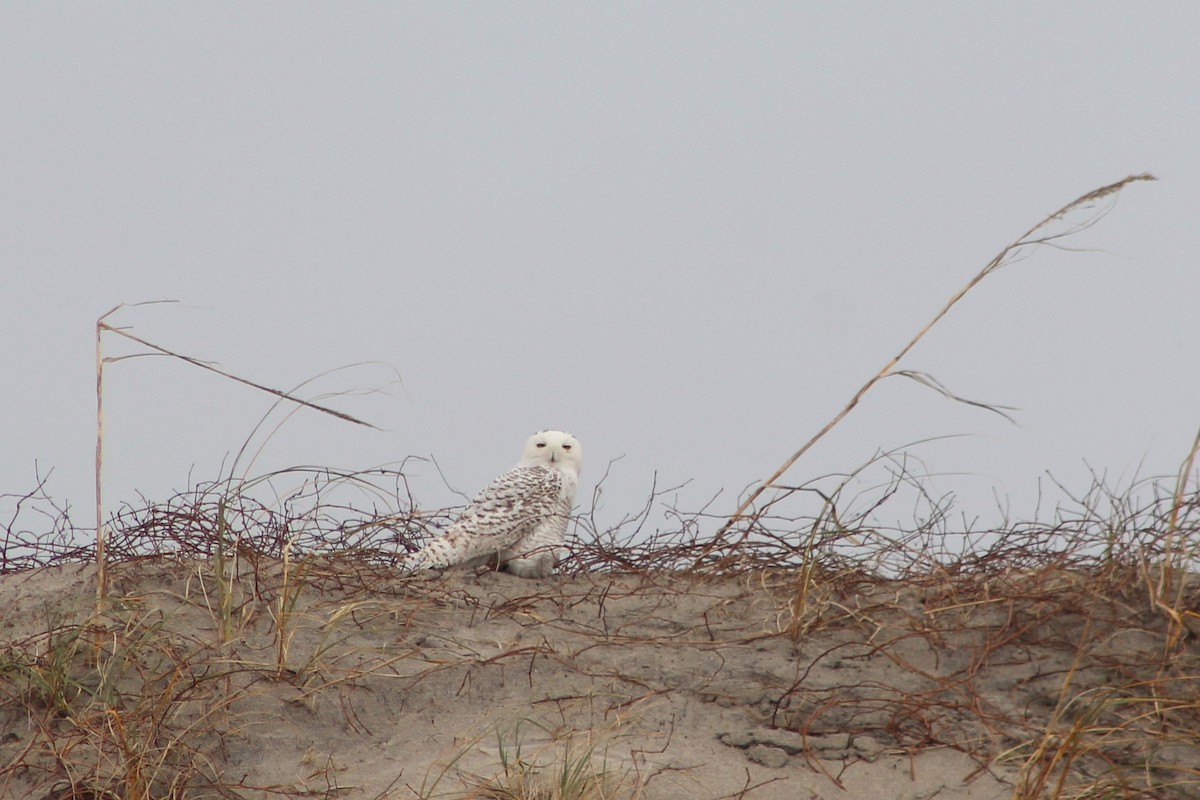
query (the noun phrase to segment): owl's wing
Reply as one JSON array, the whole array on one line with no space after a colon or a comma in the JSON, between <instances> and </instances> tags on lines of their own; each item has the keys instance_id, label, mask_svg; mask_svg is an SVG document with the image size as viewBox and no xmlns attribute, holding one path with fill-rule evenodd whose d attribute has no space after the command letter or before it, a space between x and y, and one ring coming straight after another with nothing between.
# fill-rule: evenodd
<instances>
[{"instance_id":1,"label":"owl's wing","mask_svg":"<svg viewBox=\"0 0 1200 800\"><path fill-rule=\"evenodd\" d=\"M561 476L555 469L542 466L524 466L515 468L499 476L480 492L451 527L449 533L462 529L474 536L485 537L495 540L489 547L504 547L526 532L531 526L555 511L560 492Z\"/></svg>"},{"instance_id":2,"label":"owl's wing","mask_svg":"<svg viewBox=\"0 0 1200 800\"><path fill-rule=\"evenodd\" d=\"M554 468L537 465L517 467L499 476L482 490L444 534L407 559L405 565L412 569L447 567L494 554L508 547L527 534L541 521L558 511L562 477Z\"/></svg>"}]
</instances>

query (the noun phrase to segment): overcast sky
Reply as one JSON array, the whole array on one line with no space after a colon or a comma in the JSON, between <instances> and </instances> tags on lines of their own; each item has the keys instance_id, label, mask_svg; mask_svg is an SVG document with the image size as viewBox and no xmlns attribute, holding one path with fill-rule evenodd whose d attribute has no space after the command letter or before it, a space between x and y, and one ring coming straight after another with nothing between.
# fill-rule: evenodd
<instances>
[{"instance_id":1,"label":"overcast sky","mask_svg":"<svg viewBox=\"0 0 1200 800\"><path fill-rule=\"evenodd\" d=\"M125 309L111 319L142 337L273 387L288 388L340 365L377 362L318 379L305 396L383 386L387 393L326 401L383 429L375 432L302 411L272 437L253 472L299 463L361 469L432 453L451 484L469 495L515 461L528 434L548 426L570 430L584 443L583 499L614 458L599 519L613 521L638 508L651 486L691 482L674 497L686 510L717 496L713 513L731 512L743 488L768 474L831 417L1000 248L1053 210L1089 190L1146 170L1161 181L1130 186L1104 220L1069 243L1083 252L1041 251L980 284L900 365L929 372L961 396L1020 408L1016 426L903 381L884 382L785 478L791 484L859 465L877 451L932 437L959 436L915 447L936 493L953 493L966 519L994 517L997 495L1020 520L1057 496L1047 476L1083 492L1092 468L1115 484L1176 472L1200 423L1200 4L1178 3L875 3L330 4L326 3L6 3L0 13L0 245L3 279L0 493L22 493L53 468L48 488L89 524L95 430L94 324L114 304L172 298L180 304ZM164 497L218 474L272 403L268 397L176 361L134 358L109 365L106 381L106 504ZM453 502L432 466L412 465L418 501ZM110 355L137 351L109 336Z\"/></svg>"}]
</instances>

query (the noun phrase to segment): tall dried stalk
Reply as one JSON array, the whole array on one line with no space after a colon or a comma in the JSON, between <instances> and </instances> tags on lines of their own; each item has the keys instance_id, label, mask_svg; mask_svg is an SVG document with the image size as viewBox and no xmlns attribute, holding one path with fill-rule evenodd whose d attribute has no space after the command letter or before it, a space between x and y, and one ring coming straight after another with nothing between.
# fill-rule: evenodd
<instances>
[{"instance_id":1,"label":"tall dried stalk","mask_svg":"<svg viewBox=\"0 0 1200 800\"><path fill-rule=\"evenodd\" d=\"M97 320L95 341L96 355L96 410L95 489L96 533L97 602L103 600L107 593L107 581L103 519L102 491L103 437L103 371L105 362L102 353L102 341L103 321L110 314L117 310L118 306L107 312Z\"/></svg>"},{"instance_id":2,"label":"tall dried stalk","mask_svg":"<svg viewBox=\"0 0 1200 800\"><path fill-rule=\"evenodd\" d=\"M1195 465L1197 456L1200 451L1200 429L1198 429L1189 453L1181 467L1178 477L1167 528L1165 548L1169 560L1182 553L1175 553L1174 543L1178 527L1180 511L1184 504L1188 481Z\"/></svg>"},{"instance_id":3,"label":"tall dried stalk","mask_svg":"<svg viewBox=\"0 0 1200 800\"><path fill-rule=\"evenodd\" d=\"M1157 587L1150 586L1152 601L1170 620L1170 634L1168 638L1168 651L1173 650L1183 638L1187 630L1186 617L1200 617L1196 612L1185 608L1184 594L1187 587L1187 572L1190 553L1183 536L1178 533L1180 512L1185 502L1187 487L1200 447L1200 430L1198 430L1188 455L1181 466L1172 500L1163 546L1164 560L1158 575ZM1173 587L1176 570L1180 573L1178 584Z\"/></svg>"},{"instance_id":4,"label":"tall dried stalk","mask_svg":"<svg viewBox=\"0 0 1200 800\"><path fill-rule=\"evenodd\" d=\"M985 278L1010 262L1019 250L1026 247L1048 244L1086 228L1095 222L1096 218L1072 227L1061 234L1048 234L1032 238L1049 225L1083 206L1115 195L1131 183L1157 180L1154 176L1145 173L1127 177L1122 180L1086 193L1043 219L1003 249L977 274L953 295L924 327L920 329L912 339L856 392L844 408L788 459L768 478L760 483L739 506L719 530L696 564L720 544L729 529L745 516L747 511L764 491L774 486L775 482L802 456L855 408L868 391L883 378L898 373L892 370L926 334L936 324L972 289ZM735 546L748 538L753 526L748 526Z\"/></svg>"}]
</instances>

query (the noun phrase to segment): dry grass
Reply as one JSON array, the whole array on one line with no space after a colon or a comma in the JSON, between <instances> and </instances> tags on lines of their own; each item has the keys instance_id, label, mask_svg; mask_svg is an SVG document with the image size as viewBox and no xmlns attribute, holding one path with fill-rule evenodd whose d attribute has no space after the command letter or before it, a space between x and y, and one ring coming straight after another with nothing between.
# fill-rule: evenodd
<instances>
[{"instance_id":1,"label":"dry grass","mask_svg":"<svg viewBox=\"0 0 1200 800\"><path fill-rule=\"evenodd\" d=\"M1200 536L1200 495L1140 486L1139 499L1096 486L1052 525L1023 524L971 536L972 548L950 552L946 514L906 531L882 530L870 518L878 499L831 494L815 516L765 521L733 551L709 546L704 515L680 516L677 530L647 532L640 517L599 532L590 513L579 518L563 580L527 583L528 594L497 604L438 581L399 582L390 568L397 555L437 532L434 520L413 514L400 472L365 475L311 474L272 508L216 484L114 515L109 543L114 591L98 616L88 607L46 606L38 634L4 642L0 663L0 715L29 721L30 736L3 748L0 787L35 786L45 798L338 797L333 788L253 785L226 773L227 748L262 725L253 702L287 684L312 704L327 696L345 704L379 679L411 687L456 670L553 658L564 664L593 648L702 648L706 640L728 655L773 638L823 648L797 659L795 677L780 681L759 711L766 726L814 741L837 734L905 751L949 747L972 755L981 770L1016 769L1012 797L1200 797L1196 742L1200 733L1200 660L1193 645L1200 628L1200 591L1194 552L1178 548ZM647 776L609 769L576 727L567 726L532 748L514 732L498 748L494 775L462 771L448 758L435 790L403 781L385 797L589 798L638 796ZM408 645L373 652L356 643L356 633L377 624L417 634L430 610L450 607L463 614L535 619L575 643L528 644L431 662ZM13 575L38 564L81 565L95 557L88 547L66 543L61 523L34 537L10 521L4 559ZM610 720L676 689L618 671L624 690L600 714ZM679 598L698 598L714 597L699 627L663 636L655 621ZM365 482L391 489L392 506L365 514L337 501L338 490L362 495ZM145 595L141 571L154 568L171 578L176 608ZM851 665L886 660L894 679L854 681ZM607 610L632 601L649 605L631 622L603 623ZM21 498L21 518L50 520L44 497ZM745 630L722 616L730 603L747 604ZM812 750L802 753L812 769L830 771ZM913 476L897 475L881 495L911 483ZM997 680L1010 683L1005 697L988 690ZM1172 589L1165 614L1164 573L1169 570ZM827 666L837 680L812 679Z\"/></svg>"},{"instance_id":2,"label":"dry grass","mask_svg":"<svg viewBox=\"0 0 1200 800\"><path fill-rule=\"evenodd\" d=\"M530 748L518 723L510 734L497 731L497 756L500 766L499 771L491 777L473 776L470 796L482 800L636 800L641 796L637 777L630 772L610 768L605 750L590 732L582 736L561 736L555 731L539 730L549 744Z\"/></svg>"}]
</instances>

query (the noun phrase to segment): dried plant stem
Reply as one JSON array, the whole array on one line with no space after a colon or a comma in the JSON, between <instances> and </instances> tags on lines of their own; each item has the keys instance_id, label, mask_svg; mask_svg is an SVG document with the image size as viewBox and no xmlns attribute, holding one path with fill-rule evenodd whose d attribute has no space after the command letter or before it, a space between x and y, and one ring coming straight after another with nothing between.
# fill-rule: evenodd
<instances>
[{"instance_id":1,"label":"dried plant stem","mask_svg":"<svg viewBox=\"0 0 1200 800\"><path fill-rule=\"evenodd\" d=\"M96 325L96 409L97 413L96 430L95 473L96 546L95 560L97 572L97 602L102 601L107 593L107 575L106 568L102 497L103 433L103 371L105 362L102 353L102 344L103 320L110 314L117 310L118 306L107 312L98 319Z\"/></svg>"},{"instance_id":2,"label":"dried plant stem","mask_svg":"<svg viewBox=\"0 0 1200 800\"><path fill-rule=\"evenodd\" d=\"M1170 559L1172 552L1175 535L1178 528L1179 514L1184 502L1187 484L1196 461L1197 455L1200 450L1200 429L1198 429L1191 448L1179 473L1166 534L1165 549Z\"/></svg>"},{"instance_id":3,"label":"dried plant stem","mask_svg":"<svg viewBox=\"0 0 1200 800\"><path fill-rule=\"evenodd\" d=\"M103 322L103 316L97 325L102 329L129 339L153 350L160 354L178 359L231 380L303 406L322 412L352 423L378 430L376 426L345 413L299 398L284 391L268 387L224 371L196 358L177 353L136 336L124 330L110 326Z\"/></svg>"},{"instance_id":4,"label":"dried plant stem","mask_svg":"<svg viewBox=\"0 0 1200 800\"><path fill-rule=\"evenodd\" d=\"M712 543L701 556L702 558L714 549L733 525L737 523L763 492L769 488L802 456L855 408L863 397L876 383L892 374L893 369L931 329L972 289L990 274L1008 263L1020 248L1048 243L1088 226L1086 222L1062 234L1036 236L1042 229L1082 206L1115 195L1132 182L1156 180L1151 174L1138 174L1086 193L1043 219L1003 249L977 274L951 297L926 325L921 328L912 339L857 391L843 409L787 460L769 477L754 489L727 520L715 536ZM745 540L750 532L749 526L739 541Z\"/></svg>"},{"instance_id":5,"label":"dried plant stem","mask_svg":"<svg viewBox=\"0 0 1200 800\"><path fill-rule=\"evenodd\" d=\"M1169 618L1171 627L1168 639L1168 649L1172 650L1182 639L1187 629L1184 620L1186 616L1197 616L1195 612L1184 609L1184 593L1187 584L1186 577L1188 556L1182 536L1176 546L1180 510L1183 506L1188 482L1200 450L1200 430L1198 430L1188 455L1185 459L1178 475L1163 545L1164 560L1159 573L1158 585L1152 601ZM1182 575L1177 587L1173 588L1174 574L1177 569Z\"/></svg>"}]
</instances>

